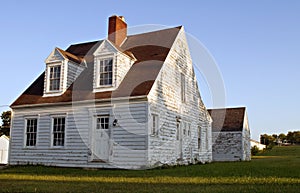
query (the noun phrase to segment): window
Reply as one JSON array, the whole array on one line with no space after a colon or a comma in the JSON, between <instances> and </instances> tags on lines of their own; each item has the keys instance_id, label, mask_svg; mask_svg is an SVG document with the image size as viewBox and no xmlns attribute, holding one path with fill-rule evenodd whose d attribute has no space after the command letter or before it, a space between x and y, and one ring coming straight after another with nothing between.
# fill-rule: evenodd
<instances>
[{"instance_id":1,"label":"window","mask_svg":"<svg viewBox=\"0 0 300 193\"><path fill-rule=\"evenodd\" d=\"M154 114L152 114L152 118L151 131L152 136L153 135L157 135L158 133L158 115Z\"/></svg>"},{"instance_id":2,"label":"window","mask_svg":"<svg viewBox=\"0 0 300 193\"><path fill-rule=\"evenodd\" d=\"M102 116L98 116L97 118L96 125L96 129L109 129L109 115L104 115Z\"/></svg>"},{"instance_id":3,"label":"window","mask_svg":"<svg viewBox=\"0 0 300 193\"><path fill-rule=\"evenodd\" d=\"M179 137L180 133L180 123L178 120L176 123L176 140L179 140L180 139L180 135Z\"/></svg>"},{"instance_id":4,"label":"window","mask_svg":"<svg viewBox=\"0 0 300 193\"><path fill-rule=\"evenodd\" d=\"M64 146L65 138L65 117L57 117L53 118L53 146Z\"/></svg>"},{"instance_id":5,"label":"window","mask_svg":"<svg viewBox=\"0 0 300 193\"><path fill-rule=\"evenodd\" d=\"M181 75L181 100L183 103L186 102L186 97L185 99L186 95L185 97L186 93L185 76L182 72Z\"/></svg>"},{"instance_id":6,"label":"window","mask_svg":"<svg viewBox=\"0 0 300 193\"><path fill-rule=\"evenodd\" d=\"M106 59L100 60L99 73L99 85L102 86L108 86L112 85L112 78L113 74L112 70L113 60L111 57L110 59Z\"/></svg>"},{"instance_id":7,"label":"window","mask_svg":"<svg viewBox=\"0 0 300 193\"><path fill-rule=\"evenodd\" d=\"M205 138L206 136L205 140L206 138L206 149L209 149L209 137L208 130L206 127L206 133Z\"/></svg>"},{"instance_id":8,"label":"window","mask_svg":"<svg viewBox=\"0 0 300 193\"><path fill-rule=\"evenodd\" d=\"M202 127L198 126L198 147L199 151L201 147L201 128Z\"/></svg>"},{"instance_id":9,"label":"window","mask_svg":"<svg viewBox=\"0 0 300 193\"><path fill-rule=\"evenodd\" d=\"M208 143L207 138L207 131L204 127L203 131L203 135L202 133L204 141L203 148L206 150L208 146L207 141Z\"/></svg>"},{"instance_id":10,"label":"window","mask_svg":"<svg viewBox=\"0 0 300 193\"><path fill-rule=\"evenodd\" d=\"M26 146L36 146L37 136L37 119L27 119L26 122Z\"/></svg>"},{"instance_id":11,"label":"window","mask_svg":"<svg viewBox=\"0 0 300 193\"><path fill-rule=\"evenodd\" d=\"M61 67L60 65L58 66L54 66L50 67L49 80L49 91L59 91L60 89L60 83L61 71Z\"/></svg>"},{"instance_id":12,"label":"window","mask_svg":"<svg viewBox=\"0 0 300 193\"><path fill-rule=\"evenodd\" d=\"M192 124L188 123L188 134L187 132L188 136L191 136L191 125Z\"/></svg>"},{"instance_id":13,"label":"window","mask_svg":"<svg viewBox=\"0 0 300 193\"><path fill-rule=\"evenodd\" d=\"M183 124L183 136L186 136L186 122L181 123Z\"/></svg>"}]
</instances>

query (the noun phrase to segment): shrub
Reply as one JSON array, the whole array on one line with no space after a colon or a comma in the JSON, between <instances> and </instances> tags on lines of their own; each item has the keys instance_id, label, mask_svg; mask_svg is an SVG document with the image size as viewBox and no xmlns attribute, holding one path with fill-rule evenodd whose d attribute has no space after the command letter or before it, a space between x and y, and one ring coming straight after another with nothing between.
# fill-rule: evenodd
<instances>
[{"instance_id":1,"label":"shrub","mask_svg":"<svg viewBox=\"0 0 300 193\"><path fill-rule=\"evenodd\" d=\"M251 149L251 154L252 156L257 155L260 151L257 146L253 146Z\"/></svg>"}]
</instances>

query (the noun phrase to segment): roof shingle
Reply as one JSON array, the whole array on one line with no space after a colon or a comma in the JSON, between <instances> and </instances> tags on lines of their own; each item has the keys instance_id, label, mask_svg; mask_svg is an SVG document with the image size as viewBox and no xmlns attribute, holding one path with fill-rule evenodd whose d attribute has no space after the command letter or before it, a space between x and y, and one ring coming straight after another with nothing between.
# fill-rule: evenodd
<instances>
[{"instance_id":1,"label":"roof shingle","mask_svg":"<svg viewBox=\"0 0 300 193\"><path fill-rule=\"evenodd\" d=\"M130 69L121 83L115 91L110 91L93 93L93 62L88 62L93 60L92 54L98 46L103 40L72 45L67 48L66 51L60 50L63 54L71 60L79 61L84 57L87 62L87 68L82 72L71 86L60 96L47 97L43 97L44 83L44 71L29 87L11 106L12 108L16 106L25 105L42 104L78 101L98 99L105 99L121 97L138 96L142 96L148 94L174 42L181 27L177 27L168 29L129 36L120 48L124 52L132 53L137 60Z\"/></svg>"},{"instance_id":2,"label":"roof shingle","mask_svg":"<svg viewBox=\"0 0 300 193\"><path fill-rule=\"evenodd\" d=\"M238 131L242 131L243 129L244 123L244 119L246 108L244 107L240 107L236 108L232 108L212 109L208 109L208 111L211 116L213 121L212 124L212 131L215 132L219 132L219 131L223 132Z\"/></svg>"}]
</instances>

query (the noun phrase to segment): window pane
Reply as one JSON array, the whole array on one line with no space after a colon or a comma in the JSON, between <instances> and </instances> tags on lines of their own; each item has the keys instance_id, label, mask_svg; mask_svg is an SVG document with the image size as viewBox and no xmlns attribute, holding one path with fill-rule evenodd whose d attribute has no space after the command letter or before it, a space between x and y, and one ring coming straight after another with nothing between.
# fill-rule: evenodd
<instances>
[{"instance_id":1,"label":"window pane","mask_svg":"<svg viewBox=\"0 0 300 193\"><path fill-rule=\"evenodd\" d=\"M97 119L97 123L96 128L99 129L109 129L109 115L102 115L104 116L99 116Z\"/></svg>"},{"instance_id":2,"label":"window pane","mask_svg":"<svg viewBox=\"0 0 300 193\"><path fill-rule=\"evenodd\" d=\"M37 131L37 119L27 119L26 122L26 146L34 146L36 145Z\"/></svg>"},{"instance_id":3,"label":"window pane","mask_svg":"<svg viewBox=\"0 0 300 193\"><path fill-rule=\"evenodd\" d=\"M53 146L64 146L65 129L65 117L60 117L56 118L53 118Z\"/></svg>"},{"instance_id":4,"label":"window pane","mask_svg":"<svg viewBox=\"0 0 300 193\"><path fill-rule=\"evenodd\" d=\"M60 88L60 82L61 70L61 66L52 66L54 67L50 67L50 71L49 84L50 84L49 89L51 91L59 90Z\"/></svg>"},{"instance_id":5,"label":"window pane","mask_svg":"<svg viewBox=\"0 0 300 193\"><path fill-rule=\"evenodd\" d=\"M99 82L100 86L103 85L112 85L112 75L113 75L112 71L113 59L104 59L106 60L102 60L100 61L100 65L99 69L100 67L99 78L100 78Z\"/></svg>"}]
</instances>

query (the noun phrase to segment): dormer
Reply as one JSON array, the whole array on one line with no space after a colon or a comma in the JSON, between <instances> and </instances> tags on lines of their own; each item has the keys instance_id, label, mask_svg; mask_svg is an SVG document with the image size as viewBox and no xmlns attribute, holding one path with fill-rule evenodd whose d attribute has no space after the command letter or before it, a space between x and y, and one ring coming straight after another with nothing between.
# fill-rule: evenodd
<instances>
[{"instance_id":1,"label":"dormer","mask_svg":"<svg viewBox=\"0 0 300 193\"><path fill-rule=\"evenodd\" d=\"M127 34L127 25L125 22L124 17L120 16L111 16L109 19L108 39L103 40L93 54L94 56L94 75L93 88L94 92L112 91L118 88L118 87L129 70L132 65L135 61L135 57L127 52L123 52L121 48L121 44L126 40Z\"/></svg>"},{"instance_id":2,"label":"dormer","mask_svg":"<svg viewBox=\"0 0 300 193\"><path fill-rule=\"evenodd\" d=\"M118 88L118 87L128 71L134 62L135 61L133 57L131 57L115 47L109 40L103 40L103 41L98 48L94 53L94 79L93 84L94 92L112 91Z\"/></svg>"},{"instance_id":3,"label":"dormer","mask_svg":"<svg viewBox=\"0 0 300 193\"><path fill-rule=\"evenodd\" d=\"M55 48L47 58L45 61L46 65L44 83L44 97L57 96L62 95L67 89L75 80L83 70L85 68L85 64L83 59L78 57L59 48Z\"/></svg>"}]
</instances>

